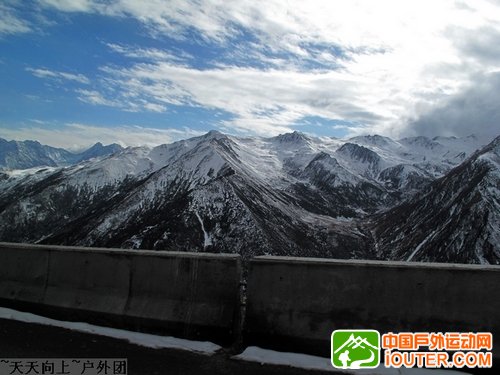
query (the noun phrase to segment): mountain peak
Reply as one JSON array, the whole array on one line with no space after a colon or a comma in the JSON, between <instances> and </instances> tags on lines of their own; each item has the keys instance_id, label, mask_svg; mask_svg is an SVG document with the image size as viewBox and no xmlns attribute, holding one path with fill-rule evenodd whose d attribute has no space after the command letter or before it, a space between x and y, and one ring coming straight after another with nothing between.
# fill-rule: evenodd
<instances>
[{"instance_id":1,"label":"mountain peak","mask_svg":"<svg viewBox=\"0 0 500 375\"><path fill-rule=\"evenodd\" d=\"M348 142L339 148L337 152L353 159L360 161L364 163L378 163L381 159L379 155L375 152L364 146Z\"/></svg>"},{"instance_id":2,"label":"mountain peak","mask_svg":"<svg viewBox=\"0 0 500 375\"><path fill-rule=\"evenodd\" d=\"M322 160L330 160L332 159L336 161L335 159L331 157L331 155L323 151L320 151L311 161L311 163Z\"/></svg>"},{"instance_id":3,"label":"mountain peak","mask_svg":"<svg viewBox=\"0 0 500 375\"><path fill-rule=\"evenodd\" d=\"M471 159L478 158L482 158L482 160L486 154L492 153L496 155L495 161L498 165L498 156L500 156L500 135L495 138L488 144L482 148L476 151L470 158Z\"/></svg>"},{"instance_id":4,"label":"mountain peak","mask_svg":"<svg viewBox=\"0 0 500 375\"><path fill-rule=\"evenodd\" d=\"M101 142L98 142L86 150L76 155L75 159L77 162L97 157L106 156L122 150L123 149L120 145L116 144L116 143L104 146Z\"/></svg>"},{"instance_id":5,"label":"mountain peak","mask_svg":"<svg viewBox=\"0 0 500 375\"><path fill-rule=\"evenodd\" d=\"M436 136L432 138L433 141L448 140L455 140L458 138L454 136Z\"/></svg>"},{"instance_id":6,"label":"mountain peak","mask_svg":"<svg viewBox=\"0 0 500 375\"><path fill-rule=\"evenodd\" d=\"M366 144L374 146L385 146L395 142L391 139L387 137L382 136L375 134L376 135L371 135L357 136L349 139L347 140L356 143Z\"/></svg>"},{"instance_id":7,"label":"mountain peak","mask_svg":"<svg viewBox=\"0 0 500 375\"><path fill-rule=\"evenodd\" d=\"M430 149L434 149L440 147L442 147L442 144L436 141L425 136L418 136L414 137L409 137L401 139L400 142L407 145L411 146L415 146Z\"/></svg>"},{"instance_id":8,"label":"mountain peak","mask_svg":"<svg viewBox=\"0 0 500 375\"><path fill-rule=\"evenodd\" d=\"M8 141L0 139L0 168L17 169L27 169L37 167L47 166L54 167L71 165L91 158L109 155L121 150L121 146L117 144L113 144L105 146L100 142L98 142L86 150L79 153L71 152L62 148L57 148L41 144L37 141L30 140L22 141Z\"/></svg>"},{"instance_id":9,"label":"mountain peak","mask_svg":"<svg viewBox=\"0 0 500 375\"><path fill-rule=\"evenodd\" d=\"M205 136L210 137L217 137L224 136L226 135L221 132L213 129L208 132L207 132Z\"/></svg>"},{"instance_id":10,"label":"mountain peak","mask_svg":"<svg viewBox=\"0 0 500 375\"><path fill-rule=\"evenodd\" d=\"M281 134L273 138L279 142L282 143L303 143L309 141L310 139L308 136L303 133L298 131L293 131L295 132Z\"/></svg>"},{"instance_id":11,"label":"mountain peak","mask_svg":"<svg viewBox=\"0 0 500 375\"><path fill-rule=\"evenodd\" d=\"M500 222L500 208L497 197L500 179L497 147L500 143L500 136L489 144L476 152L462 163L440 178L434 181L412 198L389 210L380 214L373 222L378 245L379 256L386 256L396 260L496 264L500 263L498 222Z\"/></svg>"},{"instance_id":12,"label":"mountain peak","mask_svg":"<svg viewBox=\"0 0 500 375\"><path fill-rule=\"evenodd\" d=\"M198 139L207 140L216 140L223 139L227 138L227 135L217 130L210 130L205 134L199 137Z\"/></svg>"},{"instance_id":13,"label":"mountain peak","mask_svg":"<svg viewBox=\"0 0 500 375\"><path fill-rule=\"evenodd\" d=\"M87 155L90 160L75 167L21 172L6 171L0 178L0 240L11 241L56 243L108 247L129 247L162 250L192 250L241 253L243 257L264 253L300 256L348 257L500 263L500 244L498 192L500 173L499 138L470 158L473 143L464 138L439 142L443 146L436 150L407 145L379 136L359 137L357 141L332 141L328 138L309 137L297 131L271 138L241 138L212 131L204 135L155 147L130 148L110 156L110 146L95 146ZM42 149L43 155L25 146L22 150L6 147L0 140L0 164L17 160L29 165L77 157L74 153L63 154L61 150ZM464 157L454 157L460 151ZM44 161L42 155L52 158Z\"/></svg>"}]
</instances>

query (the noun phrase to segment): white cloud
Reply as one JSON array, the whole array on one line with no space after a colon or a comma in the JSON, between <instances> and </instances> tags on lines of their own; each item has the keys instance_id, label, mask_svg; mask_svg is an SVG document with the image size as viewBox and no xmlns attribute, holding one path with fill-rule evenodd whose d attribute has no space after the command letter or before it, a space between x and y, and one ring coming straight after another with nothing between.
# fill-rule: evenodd
<instances>
[{"instance_id":1,"label":"white cloud","mask_svg":"<svg viewBox=\"0 0 500 375\"><path fill-rule=\"evenodd\" d=\"M5 127L0 127L0 137L8 139L21 140L37 140L41 143L55 147L60 147L75 150L79 150L84 149L98 142L106 144L117 143L123 146L139 146L143 145L152 146L165 143L170 143L177 140L204 134L205 132L187 128L179 129L160 129L137 126L100 126L85 124L71 123L57 128L45 127L41 127L41 120L35 120L36 126L27 126L14 129Z\"/></svg>"},{"instance_id":2,"label":"white cloud","mask_svg":"<svg viewBox=\"0 0 500 375\"><path fill-rule=\"evenodd\" d=\"M39 0L46 6L68 12L84 12L121 17L134 17L155 34L166 34L171 37L186 38L195 30L202 41L209 41L243 57L247 49L249 56L272 68L251 68L222 59L210 69L194 69L157 51L114 45L109 47L132 58L141 58L150 63L139 62L127 69L105 67L102 72L109 75L109 84L123 107L132 109L159 109L167 105L197 105L224 110L235 115L235 120L222 125L236 129L260 133L279 132L304 116L312 115L358 122L365 126L354 131L373 132L397 136L407 132L407 127L424 114L431 113L452 97L470 89L479 73L492 72L500 69L496 45L500 45L500 7L498 3L484 0L424 0L411 2L396 0L329 1L325 0L243 0L235 2L220 0L145 0L141 1L127 0L101 1ZM244 32L251 35L250 39L242 36Z\"/></svg>"},{"instance_id":3,"label":"white cloud","mask_svg":"<svg viewBox=\"0 0 500 375\"><path fill-rule=\"evenodd\" d=\"M7 6L10 2L5 3L7 4L0 4L0 36L3 35L22 33L30 32L31 28L28 22L18 17L12 8Z\"/></svg>"},{"instance_id":4,"label":"white cloud","mask_svg":"<svg viewBox=\"0 0 500 375\"><path fill-rule=\"evenodd\" d=\"M69 12L88 12L93 11L97 9L100 1L90 0L41 0L39 2L47 6L51 6L56 8L59 10Z\"/></svg>"},{"instance_id":5,"label":"white cloud","mask_svg":"<svg viewBox=\"0 0 500 375\"><path fill-rule=\"evenodd\" d=\"M144 48L128 46L114 43L107 43L106 45L112 50L125 56L130 58L143 60L150 61L160 61L183 62L194 57L187 53L186 52L180 51L175 54L158 49L152 48Z\"/></svg>"},{"instance_id":6,"label":"white cloud","mask_svg":"<svg viewBox=\"0 0 500 375\"><path fill-rule=\"evenodd\" d=\"M103 105L107 106L116 107L120 106L118 102L113 101L102 96L100 92L93 90L78 89L75 93L79 94L78 99L86 103L94 105Z\"/></svg>"},{"instance_id":7,"label":"white cloud","mask_svg":"<svg viewBox=\"0 0 500 375\"><path fill-rule=\"evenodd\" d=\"M344 71L314 71L308 72L275 69L263 70L252 68L230 67L206 69L203 70L161 62L152 64L137 64L130 68L107 68L102 70L108 75L108 90L119 96L115 100L124 107L131 106L130 110L145 106L141 103L145 101L159 105L191 105L223 110L234 115L234 119L222 123L224 127L246 132L261 134L275 134L290 130L292 125L306 116L316 116L332 119L346 119L371 126L379 124L397 124L411 103L413 97L407 97L405 92L398 92L398 82L386 82L383 87L379 87L380 82Z\"/></svg>"},{"instance_id":8,"label":"white cloud","mask_svg":"<svg viewBox=\"0 0 500 375\"><path fill-rule=\"evenodd\" d=\"M125 111L134 112L139 112L144 111L161 113L166 111L165 105L148 100L144 99L140 92L137 91L119 92L126 86L120 85L117 89L118 93L116 98L112 99L106 96L100 92L95 90L76 89L77 96L80 101L93 105L98 105L119 108ZM107 84L111 81L108 79ZM106 90L111 92L114 90Z\"/></svg>"},{"instance_id":9,"label":"white cloud","mask_svg":"<svg viewBox=\"0 0 500 375\"><path fill-rule=\"evenodd\" d=\"M443 135L466 136L473 134L483 138L488 142L495 137L500 135L500 113L498 110L498 104L500 101L500 72L490 74L477 76L474 85L458 95L455 95L438 107L424 114L413 122L407 132L411 135L420 135L433 136L438 128Z\"/></svg>"},{"instance_id":10,"label":"white cloud","mask_svg":"<svg viewBox=\"0 0 500 375\"><path fill-rule=\"evenodd\" d=\"M83 84L89 84L90 82L88 78L82 74L76 74L64 72L54 71L46 69L40 68L27 68L26 70L30 72L35 76L39 78L49 78L63 80L68 80L77 82Z\"/></svg>"}]
</instances>

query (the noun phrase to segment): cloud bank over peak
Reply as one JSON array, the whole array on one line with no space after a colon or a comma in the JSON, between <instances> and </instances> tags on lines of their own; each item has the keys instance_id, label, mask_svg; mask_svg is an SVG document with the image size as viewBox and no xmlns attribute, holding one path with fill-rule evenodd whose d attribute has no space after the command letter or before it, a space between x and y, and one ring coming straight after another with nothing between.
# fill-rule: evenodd
<instances>
[{"instance_id":1,"label":"cloud bank over peak","mask_svg":"<svg viewBox=\"0 0 500 375\"><path fill-rule=\"evenodd\" d=\"M453 96L438 107L422 115L408 127L410 133L417 135L433 136L438 132L443 135L448 136L466 136L472 134L480 135L487 140L491 140L500 134L500 113L499 109L500 97L500 72L497 72L478 76L474 81L474 84L462 92Z\"/></svg>"},{"instance_id":2,"label":"cloud bank over peak","mask_svg":"<svg viewBox=\"0 0 500 375\"><path fill-rule=\"evenodd\" d=\"M500 110L494 104L499 95L498 74L500 70L500 3L486 0L455 0L404 2L399 0L361 1L244 0L229 2L221 0L141 0L37 0L32 3L41 17L50 18L72 31L79 17L94 17L120 25L131 21L123 31L131 35L93 34L96 52L88 54L89 61L96 64L90 71L78 71L83 67L59 66L31 62L25 71L41 80L48 80L73 96L74 100L99 114L105 110L155 115L160 129L163 118L179 118L185 113L198 113L194 127L244 134L273 135L297 129L315 134L342 136L377 133L397 138L409 135L462 135L477 132L493 135L500 133ZM9 0L0 7L0 34L21 34L43 26L33 17L26 17L26 9ZM56 32L56 27L46 26L44 30Z\"/></svg>"}]
</instances>

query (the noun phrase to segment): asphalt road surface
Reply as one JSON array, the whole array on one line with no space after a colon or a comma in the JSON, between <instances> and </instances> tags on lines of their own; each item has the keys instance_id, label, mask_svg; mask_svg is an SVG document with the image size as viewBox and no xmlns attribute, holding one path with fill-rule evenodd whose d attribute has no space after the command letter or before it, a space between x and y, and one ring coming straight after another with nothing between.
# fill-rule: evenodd
<instances>
[{"instance_id":1,"label":"asphalt road surface","mask_svg":"<svg viewBox=\"0 0 500 375\"><path fill-rule=\"evenodd\" d=\"M309 374L318 375L340 373L332 371L307 370L283 366L271 365L235 360L230 358L232 354L223 351L212 356L208 356L175 349L153 349L129 343L123 340L79 332L51 326L0 319L0 359L15 358L128 358L128 375L198 375L202 374L219 375L231 374L242 375L264 374L275 375L300 375ZM499 374L494 362L494 369L482 370L460 370L476 374ZM364 370L364 374L370 371Z\"/></svg>"},{"instance_id":2,"label":"asphalt road surface","mask_svg":"<svg viewBox=\"0 0 500 375\"><path fill-rule=\"evenodd\" d=\"M311 371L283 366L267 365L230 359L230 354L222 352L212 356L206 356L185 351L169 349L153 349L131 344L125 341L106 337L72 331L66 329L36 324L0 319L0 358L128 358L128 375L166 375L235 374L239 375L262 374L278 375L331 374L333 372Z\"/></svg>"}]
</instances>

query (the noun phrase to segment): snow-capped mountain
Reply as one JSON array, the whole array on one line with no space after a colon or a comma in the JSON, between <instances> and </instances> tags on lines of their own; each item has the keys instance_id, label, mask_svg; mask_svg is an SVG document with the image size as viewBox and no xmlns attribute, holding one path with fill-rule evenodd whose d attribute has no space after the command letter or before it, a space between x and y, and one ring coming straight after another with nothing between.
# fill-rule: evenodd
<instances>
[{"instance_id":1,"label":"snow-capped mountain","mask_svg":"<svg viewBox=\"0 0 500 375\"><path fill-rule=\"evenodd\" d=\"M79 162L91 159L110 155L120 151L124 148L123 147L115 143L107 145L103 145L101 142L97 142L97 143L90 147L90 148L79 153L73 154L74 156L71 158L67 159L66 163L71 164L79 163Z\"/></svg>"},{"instance_id":2,"label":"snow-capped mountain","mask_svg":"<svg viewBox=\"0 0 500 375\"><path fill-rule=\"evenodd\" d=\"M93 158L110 155L121 150L121 146L117 144L113 144L105 146L99 143L84 151L79 153L73 153L64 149L43 145L36 141L10 141L0 138L0 169L26 169L43 166L52 167L69 165Z\"/></svg>"},{"instance_id":3,"label":"snow-capped mountain","mask_svg":"<svg viewBox=\"0 0 500 375\"><path fill-rule=\"evenodd\" d=\"M474 154L468 159L443 177L435 181L424 191L408 201L382 214L372 218L371 222L377 246L378 255L383 259L390 259L422 261L491 263L498 264L500 259L500 137L497 137L492 143Z\"/></svg>"},{"instance_id":4,"label":"snow-capped mountain","mask_svg":"<svg viewBox=\"0 0 500 375\"><path fill-rule=\"evenodd\" d=\"M346 258L375 258L384 256L400 258L399 254L388 252L383 246L386 232L373 226L372 217L417 197L423 189L430 189L444 176L481 145L477 139L417 138L397 141L378 136L357 137L346 140L312 137L296 132L269 138L235 137L212 131L203 136L151 148L142 147L128 148L104 158L88 160L69 167L7 172L0 174L0 240L9 241L175 250L237 252L246 257L258 254L268 254ZM494 262L496 258L485 258L480 260ZM477 262L477 258L468 258L464 261Z\"/></svg>"}]
</instances>

